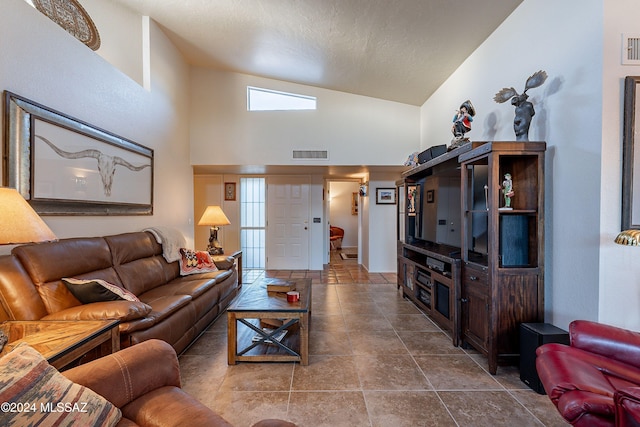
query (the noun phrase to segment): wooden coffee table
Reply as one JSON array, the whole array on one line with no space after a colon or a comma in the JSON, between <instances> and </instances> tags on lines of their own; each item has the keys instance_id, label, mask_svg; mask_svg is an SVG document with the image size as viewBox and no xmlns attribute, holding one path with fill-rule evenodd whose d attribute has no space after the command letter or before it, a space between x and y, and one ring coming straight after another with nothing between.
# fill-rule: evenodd
<instances>
[{"instance_id":1,"label":"wooden coffee table","mask_svg":"<svg viewBox=\"0 0 640 427\"><path fill-rule=\"evenodd\" d=\"M304 365L308 365L308 351L309 329L311 309L311 279L291 280L296 282L296 289L300 294L300 301L289 303L285 293L267 292L265 281L249 285L244 285L242 292L236 301L231 304L227 310L228 320L228 364L234 365L239 361L263 362L268 361L297 361ZM286 329L286 335L279 341L273 338ZM262 328L269 323L270 332L265 332Z\"/></svg>"},{"instance_id":2,"label":"wooden coffee table","mask_svg":"<svg viewBox=\"0 0 640 427\"><path fill-rule=\"evenodd\" d=\"M23 342L27 343L43 355L51 365L59 370L94 349L100 346L100 357L120 350L119 320L96 320L94 321L7 321L0 323L0 328L9 338L0 355L10 352L14 347Z\"/></svg>"}]
</instances>

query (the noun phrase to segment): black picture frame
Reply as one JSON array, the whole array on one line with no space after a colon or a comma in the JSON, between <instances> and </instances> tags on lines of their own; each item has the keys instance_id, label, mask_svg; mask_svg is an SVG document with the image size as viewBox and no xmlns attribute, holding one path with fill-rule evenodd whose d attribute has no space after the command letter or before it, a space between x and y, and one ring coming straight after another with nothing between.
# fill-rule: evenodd
<instances>
[{"instance_id":1,"label":"black picture frame","mask_svg":"<svg viewBox=\"0 0 640 427\"><path fill-rule=\"evenodd\" d=\"M435 201L435 191L433 190L428 190L426 193L426 202L429 203L434 203Z\"/></svg>"},{"instance_id":2,"label":"black picture frame","mask_svg":"<svg viewBox=\"0 0 640 427\"><path fill-rule=\"evenodd\" d=\"M396 188L376 188L376 204L387 204L396 205Z\"/></svg>"}]
</instances>

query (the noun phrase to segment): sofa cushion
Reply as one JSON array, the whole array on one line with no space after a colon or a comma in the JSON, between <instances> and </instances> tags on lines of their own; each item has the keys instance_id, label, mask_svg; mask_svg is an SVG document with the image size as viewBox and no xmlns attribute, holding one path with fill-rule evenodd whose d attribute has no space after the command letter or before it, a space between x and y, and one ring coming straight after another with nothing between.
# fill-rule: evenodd
<instances>
[{"instance_id":1,"label":"sofa cushion","mask_svg":"<svg viewBox=\"0 0 640 427\"><path fill-rule=\"evenodd\" d=\"M165 285L152 289L152 290L141 295L140 296L141 301L152 307L152 311L146 317L153 319L154 323L156 323L168 317L190 303L193 299L187 295L174 295L167 285Z\"/></svg>"},{"instance_id":2,"label":"sofa cushion","mask_svg":"<svg viewBox=\"0 0 640 427\"><path fill-rule=\"evenodd\" d=\"M180 260L180 274L183 276L194 274L215 272L219 270L216 266L209 253L205 251L197 251L185 248L180 248L181 259Z\"/></svg>"},{"instance_id":3,"label":"sofa cushion","mask_svg":"<svg viewBox=\"0 0 640 427\"><path fill-rule=\"evenodd\" d=\"M74 296L81 302L85 304L97 302L124 300L133 301L140 301L133 293L101 279L85 279L61 278L63 282Z\"/></svg>"},{"instance_id":4,"label":"sofa cushion","mask_svg":"<svg viewBox=\"0 0 640 427\"><path fill-rule=\"evenodd\" d=\"M2 418L5 425L34 425L49 426L58 425L115 426L121 418L121 411L107 400L91 390L67 379L54 368L34 349L24 342L0 359L0 377L2 381L0 388L0 400L3 404Z\"/></svg>"}]
</instances>

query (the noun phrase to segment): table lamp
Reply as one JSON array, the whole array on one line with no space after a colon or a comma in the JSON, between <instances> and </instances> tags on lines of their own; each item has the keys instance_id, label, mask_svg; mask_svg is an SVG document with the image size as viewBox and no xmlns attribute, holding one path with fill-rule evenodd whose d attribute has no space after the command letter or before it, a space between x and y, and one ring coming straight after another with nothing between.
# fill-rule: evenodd
<instances>
[{"instance_id":1,"label":"table lamp","mask_svg":"<svg viewBox=\"0 0 640 427\"><path fill-rule=\"evenodd\" d=\"M211 226L210 233L209 243L207 247L209 254L214 255L225 254L220 244L217 237L217 233L219 229L219 226L228 225L230 224L230 222L222 210L220 206L208 206L199 221L197 225L206 225Z\"/></svg>"},{"instance_id":2,"label":"table lamp","mask_svg":"<svg viewBox=\"0 0 640 427\"><path fill-rule=\"evenodd\" d=\"M56 236L22 196L15 189L4 187L0 187L0 245L5 245L53 241L57 240Z\"/></svg>"},{"instance_id":3,"label":"table lamp","mask_svg":"<svg viewBox=\"0 0 640 427\"><path fill-rule=\"evenodd\" d=\"M55 235L46 224L20 194L15 189L3 187L0 187L0 245L9 245L57 240ZM0 352L8 340L8 338L4 333L0 331Z\"/></svg>"},{"instance_id":4,"label":"table lamp","mask_svg":"<svg viewBox=\"0 0 640 427\"><path fill-rule=\"evenodd\" d=\"M634 229L626 230L619 233L615 240L615 243L623 245L632 246L640 246L640 230Z\"/></svg>"}]
</instances>

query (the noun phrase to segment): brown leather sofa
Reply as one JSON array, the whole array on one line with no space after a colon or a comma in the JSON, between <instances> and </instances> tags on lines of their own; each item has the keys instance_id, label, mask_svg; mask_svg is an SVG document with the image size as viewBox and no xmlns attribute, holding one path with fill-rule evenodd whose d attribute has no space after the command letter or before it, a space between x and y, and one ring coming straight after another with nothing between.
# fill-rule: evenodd
<instances>
[{"instance_id":1,"label":"brown leather sofa","mask_svg":"<svg viewBox=\"0 0 640 427\"><path fill-rule=\"evenodd\" d=\"M62 374L72 381L87 387L104 397L120 409L123 417L117 425L118 427L131 426L194 426L231 427L228 422L181 389L179 364L174 350L167 343L157 340L150 340L145 342L63 372ZM280 420L262 420L253 427L291 427L295 424Z\"/></svg>"},{"instance_id":2,"label":"brown leather sofa","mask_svg":"<svg viewBox=\"0 0 640 427\"><path fill-rule=\"evenodd\" d=\"M0 256L0 320L75 320L118 319L122 348L154 338L160 339L172 345L179 354L223 311L238 292L238 274L232 257L215 257L218 272L180 276L179 262L168 263L163 256L163 249L150 232L134 232L102 237L60 239L55 242L19 246L13 249L11 255ZM130 291L141 301L110 301L81 304L62 282L61 278L101 279Z\"/></svg>"}]
</instances>

